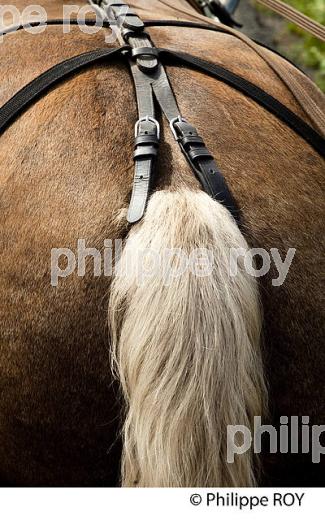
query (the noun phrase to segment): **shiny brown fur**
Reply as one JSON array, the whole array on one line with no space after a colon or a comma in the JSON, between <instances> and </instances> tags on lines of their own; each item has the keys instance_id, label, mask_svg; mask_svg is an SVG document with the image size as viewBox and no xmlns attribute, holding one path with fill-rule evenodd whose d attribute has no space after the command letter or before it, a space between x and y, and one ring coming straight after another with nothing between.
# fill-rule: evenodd
<instances>
[{"instance_id":1,"label":"shiny brown fur","mask_svg":"<svg viewBox=\"0 0 325 520\"><path fill-rule=\"evenodd\" d=\"M90 272L82 279L75 275L60 281L58 289L50 287L50 252L52 247L70 247L75 251L77 238L85 238L88 246L102 248L105 238L125 237L128 230L125 220L119 218L120 210L127 207L133 178L132 152L136 105L130 74L125 64L115 62L107 66L99 65L79 74L53 90L15 122L0 139L0 423L0 477L5 485L117 485L119 478L119 419L122 407L110 368L110 356L106 321L110 279L94 278ZM170 67L168 71L181 111L198 129L216 158L243 212L247 239L254 247L279 248L283 257L289 247L297 247L297 253L285 284L279 288L271 286L274 270L260 281L265 318L265 360L274 425L280 415L309 415L315 424L325 423L324 404L325 355L322 347L323 331L320 278L323 204L321 190L325 164L314 150L286 126L245 96L211 78L188 70ZM61 27L51 27L37 37L23 31L7 36L0 46L1 105L27 82L64 58L105 45L102 35L85 35L76 28L63 37ZM304 118L304 113L282 82L252 50L232 36L193 29L155 28L149 31L157 46L184 50L223 65L262 87ZM263 484L321 484L321 465L311 465L309 456L265 456ZM198 186L164 124L156 186ZM171 18L177 15L158 1L150 0L133 0L143 18ZM44 1L49 17L62 17L62 2ZM28 5L29 1L16 0L17 7ZM174 1L178 5L188 5L185 1Z\"/></svg>"}]
</instances>

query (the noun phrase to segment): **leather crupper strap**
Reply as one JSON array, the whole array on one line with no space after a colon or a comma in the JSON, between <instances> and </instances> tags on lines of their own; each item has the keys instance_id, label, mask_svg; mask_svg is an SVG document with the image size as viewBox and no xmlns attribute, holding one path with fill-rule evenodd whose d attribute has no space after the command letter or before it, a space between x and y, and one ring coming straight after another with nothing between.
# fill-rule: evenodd
<instances>
[{"instance_id":1,"label":"leather crupper strap","mask_svg":"<svg viewBox=\"0 0 325 520\"><path fill-rule=\"evenodd\" d=\"M204 142L197 132L197 130L184 119L178 118L171 121L171 127L176 140L179 142L181 149L200 182L203 188L213 199L221 201L233 215L237 221L239 217L235 202L226 184L225 180L218 167L212 155L206 147Z\"/></svg>"},{"instance_id":2,"label":"leather crupper strap","mask_svg":"<svg viewBox=\"0 0 325 520\"><path fill-rule=\"evenodd\" d=\"M151 41L149 35L145 33L143 21L123 2L105 1L90 2L103 20L113 21L115 25L116 35L121 45L128 44L131 49L127 54L135 86L138 110L138 120L135 125L135 135L134 156L135 169L132 193L127 216L128 223L138 222L144 214L152 186L152 182L158 151L160 135L160 128L155 116L155 110L153 93L151 85L151 74L158 69L158 53Z\"/></svg>"},{"instance_id":3,"label":"leather crupper strap","mask_svg":"<svg viewBox=\"0 0 325 520\"><path fill-rule=\"evenodd\" d=\"M152 117L148 115L137 120L135 132L135 149L133 157L135 164L135 170L132 193L127 216L128 223L133 223L139 221L144 214L152 185L152 180L158 151L160 135L159 123Z\"/></svg>"},{"instance_id":4,"label":"leather crupper strap","mask_svg":"<svg viewBox=\"0 0 325 520\"><path fill-rule=\"evenodd\" d=\"M226 205L226 206L238 222L239 214L236 204L215 161L195 128L188 123L181 115L173 92L164 68L159 60L159 53L144 30L144 24L138 16L128 8L126 3L107 0L96 0L96 6L92 0L91 4L104 20L112 20L117 28L117 38L122 45L128 44L131 48L129 55L129 60L134 81L137 99L139 118L135 126L135 172L132 193L127 218L130 223L138 222L144 214L150 193L158 150L160 133L159 126L155 114L154 97L168 120L174 136L193 171L203 188L210 196Z\"/></svg>"}]
</instances>

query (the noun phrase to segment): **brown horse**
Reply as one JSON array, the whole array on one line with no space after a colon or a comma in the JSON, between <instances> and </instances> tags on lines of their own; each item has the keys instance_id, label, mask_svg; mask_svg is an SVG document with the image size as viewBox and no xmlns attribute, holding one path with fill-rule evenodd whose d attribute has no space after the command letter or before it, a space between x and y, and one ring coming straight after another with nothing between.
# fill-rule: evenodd
<instances>
[{"instance_id":1,"label":"brown horse","mask_svg":"<svg viewBox=\"0 0 325 520\"><path fill-rule=\"evenodd\" d=\"M258 281L263 314L263 360L268 389L271 424L278 426L280 416L309 416L310 424L324 424L324 362L320 276L321 261L323 160L302 138L257 104L225 84L191 70L168 67L169 77L183 115L193 122L214 155L243 213L245 240L225 209L202 192L164 122L156 185L145 218L131 229L125 218L133 181L133 127L137 118L135 98L128 67L117 60L109 66L101 64L79 74L54 89L16 120L0 139L1 290L0 321L0 473L2 485L117 485L120 481L120 463L123 450L123 481L125 485L250 485L254 483L252 456L238 457L234 466L226 462L226 425L252 423L252 416L264 413L265 391L259 344L260 309L254 281L242 273L235 283L226 278L226 248L249 245L269 251L276 247L284 259L289 247L297 250L285 283L277 287L271 283L278 273L274 266ZM182 50L218 63L265 89L307 122L321 128L298 100L313 101L315 112L324 110L324 100L313 84L289 63L230 32L212 32L195 29L157 27L149 30L156 46ZM219 255L212 278L186 277L162 288L160 276L139 288L132 276L115 280L111 297L111 277L94 277L90 260L83 278L74 273L51 287L51 248L76 248L77 239L85 239L87 246L103 250L105 239L126 239L124 252L148 249L210 247ZM61 26L53 26L37 36L24 31L6 36L1 46L1 106L26 83L66 57L104 46L102 31L92 36L75 27L63 36ZM312 463L311 454L268 454L266 449L258 484L319 485L324 465ZM130 3L142 18L195 20L200 17L186 0L134 0ZM62 18L63 1L42 0L49 18ZM123 392L113 374L108 326L112 329L114 355ZM16 0L15 4L21 12L29 0Z\"/></svg>"}]
</instances>

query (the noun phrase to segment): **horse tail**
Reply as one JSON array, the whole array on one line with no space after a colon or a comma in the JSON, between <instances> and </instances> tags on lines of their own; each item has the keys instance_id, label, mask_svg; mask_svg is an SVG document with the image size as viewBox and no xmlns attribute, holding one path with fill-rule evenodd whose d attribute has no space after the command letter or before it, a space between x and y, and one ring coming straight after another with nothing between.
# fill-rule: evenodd
<instances>
[{"instance_id":1,"label":"horse tail","mask_svg":"<svg viewBox=\"0 0 325 520\"><path fill-rule=\"evenodd\" d=\"M205 486L250 486L255 484L254 469L254 457L250 451L236 456L233 463L227 461L227 425L241 425L251 430L254 417L262 414L266 396L260 348L261 313L256 282L240 265L236 277L229 276L229 248L247 248L247 244L229 212L220 204L202 192L191 191L184 188L175 192L162 190L152 195L144 219L131 229L116 269L111 290L109 317L112 336L113 366L121 384L126 404L125 422L123 432L122 481L123 486L161 486L182 487Z\"/></svg>"}]
</instances>

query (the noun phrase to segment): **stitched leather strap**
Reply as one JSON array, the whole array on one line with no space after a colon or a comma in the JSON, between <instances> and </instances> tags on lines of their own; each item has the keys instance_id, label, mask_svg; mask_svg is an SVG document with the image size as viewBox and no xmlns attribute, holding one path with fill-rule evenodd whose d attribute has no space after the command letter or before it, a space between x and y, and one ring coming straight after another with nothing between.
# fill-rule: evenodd
<instances>
[{"instance_id":1,"label":"stitched leather strap","mask_svg":"<svg viewBox=\"0 0 325 520\"><path fill-rule=\"evenodd\" d=\"M110 49L100 49L93 51L87 52L63 61L46 71L26 85L20 90L8 101L0 109L0 135L5 131L15 118L24 112L32 103L37 101L42 96L52 87L56 85L73 74L82 70L94 64L104 60L108 60L121 55L123 51L127 49L126 47Z\"/></svg>"},{"instance_id":2,"label":"stitched leather strap","mask_svg":"<svg viewBox=\"0 0 325 520\"><path fill-rule=\"evenodd\" d=\"M127 219L129 223L134 223L140 220L144 214L149 197L152 183L152 178L158 152L159 140L159 125L157 121L146 116L145 118L139 120L136 125L135 152L134 151L135 171L133 185L132 194L128 210Z\"/></svg>"},{"instance_id":3,"label":"stitched leather strap","mask_svg":"<svg viewBox=\"0 0 325 520\"><path fill-rule=\"evenodd\" d=\"M182 64L200 71L226 83L237 90L243 93L265 108L292 129L297 134L303 138L323 157L325 157L325 139L315 130L302 119L275 98L256 85L224 68L211 62L182 52L178 52L165 49L159 49L159 55L165 63L173 65Z\"/></svg>"},{"instance_id":4,"label":"stitched leather strap","mask_svg":"<svg viewBox=\"0 0 325 520\"><path fill-rule=\"evenodd\" d=\"M155 110L151 83L147 76L139 69L135 61L130 60L132 73L136 92L139 119L135 128L135 151L134 155L135 169L132 193L128 211L127 219L129 223L134 223L140 220L144 214L149 197L152 185L152 181L159 143L160 133L159 125L155 118Z\"/></svg>"},{"instance_id":5,"label":"stitched leather strap","mask_svg":"<svg viewBox=\"0 0 325 520\"><path fill-rule=\"evenodd\" d=\"M115 2L111 0L97 1L90 0L91 5L95 6L96 11L103 20L116 22L117 26L116 34L121 45L128 43L132 49L129 55L129 61L134 82L136 93L139 118L135 126L135 150L134 155L135 169L132 192L127 217L128 223L135 223L141 219L144 214L149 197L158 150L160 133L159 125L155 118L155 111L151 81L151 74L158 69L158 52L153 45L149 36L145 33L143 21L123 2Z\"/></svg>"},{"instance_id":6,"label":"stitched leather strap","mask_svg":"<svg viewBox=\"0 0 325 520\"><path fill-rule=\"evenodd\" d=\"M309 79L303 76L298 79L292 72L288 66L262 47L258 45L248 37L242 33L232 28L221 25L211 18L210 24L218 28L222 28L223 32L233 35L244 43L263 59L278 76L283 82L298 102L308 118L312 122L314 126L321 134L325 136L325 113L322 107L322 102L317 87L313 86ZM186 15L195 20L206 22L206 18L202 15L182 6L176 7L171 0L158 0L162 4L182 15Z\"/></svg>"},{"instance_id":7,"label":"stitched leather strap","mask_svg":"<svg viewBox=\"0 0 325 520\"><path fill-rule=\"evenodd\" d=\"M166 73L164 68L161 65L153 80L152 85L154 94L162 110L169 122L172 132L193 172L201 184L203 189L213 198L224 204L234 217L238 224L240 224L240 214L236 203L226 183L224 178L213 157L206 147L204 141L198 134L197 130L182 117Z\"/></svg>"},{"instance_id":8,"label":"stitched leather strap","mask_svg":"<svg viewBox=\"0 0 325 520\"><path fill-rule=\"evenodd\" d=\"M149 197L159 144L160 132L159 125L155 118L155 112L152 89L147 77L138 67L135 62L131 62L131 69L135 86L136 92L139 119L135 127L135 151L134 155L135 169L132 193L127 216L128 223L134 223L140 220L144 214Z\"/></svg>"},{"instance_id":9,"label":"stitched leather strap","mask_svg":"<svg viewBox=\"0 0 325 520\"><path fill-rule=\"evenodd\" d=\"M214 199L222 202L238 221L239 215L236 204L226 184L225 180L218 167L213 157L206 147L204 141L198 134L196 129L186 121L179 119L171 123L175 133L175 137L179 143L184 154L206 192Z\"/></svg>"}]
</instances>

